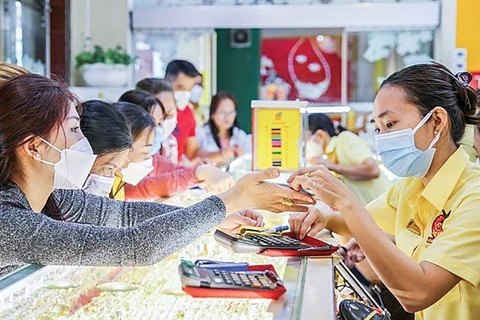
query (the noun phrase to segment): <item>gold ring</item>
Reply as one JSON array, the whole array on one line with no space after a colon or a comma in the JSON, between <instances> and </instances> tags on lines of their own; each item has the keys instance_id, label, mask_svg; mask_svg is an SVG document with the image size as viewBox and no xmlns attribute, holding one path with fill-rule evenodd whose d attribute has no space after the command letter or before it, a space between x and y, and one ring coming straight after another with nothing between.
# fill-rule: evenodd
<instances>
[{"instance_id":1,"label":"gold ring","mask_svg":"<svg viewBox=\"0 0 480 320\"><path fill-rule=\"evenodd\" d=\"M303 175L308 178L310 177L310 172L307 172Z\"/></svg>"},{"instance_id":2,"label":"gold ring","mask_svg":"<svg viewBox=\"0 0 480 320\"><path fill-rule=\"evenodd\" d=\"M312 185L309 189L308 187L308 190L313 190L314 189L316 185L315 181L312 180Z\"/></svg>"},{"instance_id":3,"label":"gold ring","mask_svg":"<svg viewBox=\"0 0 480 320\"><path fill-rule=\"evenodd\" d=\"M292 199L286 198L284 198L282 202L282 204L290 207L293 206L294 203Z\"/></svg>"}]
</instances>

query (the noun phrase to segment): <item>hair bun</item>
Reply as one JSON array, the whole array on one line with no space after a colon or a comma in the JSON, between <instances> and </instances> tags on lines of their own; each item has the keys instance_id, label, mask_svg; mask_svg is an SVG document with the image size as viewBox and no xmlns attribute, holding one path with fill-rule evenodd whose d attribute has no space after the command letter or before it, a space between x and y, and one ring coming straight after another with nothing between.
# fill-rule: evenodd
<instances>
[{"instance_id":1,"label":"hair bun","mask_svg":"<svg viewBox=\"0 0 480 320\"><path fill-rule=\"evenodd\" d=\"M464 71L466 72L458 72L455 76L455 86L457 90L457 103L466 118L468 124L469 118L475 114L478 101L477 95L474 89L469 86L469 83L472 81L473 77L471 73Z\"/></svg>"},{"instance_id":2,"label":"hair bun","mask_svg":"<svg viewBox=\"0 0 480 320\"><path fill-rule=\"evenodd\" d=\"M469 86L461 88L464 93L461 95L463 96L462 100L458 100L459 107L464 115L466 124L480 125L480 118L476 117L475 113L477 109L478 103L478 98L477 94L473 88Z\"/></svg>"}]
</instances>

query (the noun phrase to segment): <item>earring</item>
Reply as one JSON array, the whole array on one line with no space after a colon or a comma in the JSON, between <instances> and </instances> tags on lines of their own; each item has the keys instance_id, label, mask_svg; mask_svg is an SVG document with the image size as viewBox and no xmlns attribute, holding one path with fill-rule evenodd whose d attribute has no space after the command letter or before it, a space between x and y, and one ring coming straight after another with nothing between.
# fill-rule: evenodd
<instances>
[{"instance_id":1,"label":"earring","mask_svg":"<svg viewBox=\"0 0 480 320\"><path fill-rule=\"evenodd\" d=\"M41 158L40 154L36 153L35 155L34 153L34 157L36 160L40 160Z\"/></svg>"},{"instance_id":2,"label":"earring","mask_svg":"<svg viewBox=\"0 0 480 320\"><path fill-rule=\"evenodd\" d=\"M437 129L436 131L435 129L434 134L437 135L438 133Z\"/></svg>"}]
</instances>

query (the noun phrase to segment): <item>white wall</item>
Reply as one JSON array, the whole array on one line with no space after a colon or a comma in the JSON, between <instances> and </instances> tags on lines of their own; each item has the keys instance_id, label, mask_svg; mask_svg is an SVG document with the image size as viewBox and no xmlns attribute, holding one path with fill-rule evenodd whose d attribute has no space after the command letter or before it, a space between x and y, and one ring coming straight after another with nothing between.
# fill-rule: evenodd
<instances>
[{"instance_id":1,"label":"white wall","mask_svg":"<svg viewBox=\"0 0 480 320\"><path fill-rule=\"evenodd\" d=\"M90 1L90 28L91 42L92 46L98 44L106 48L114 47L118 44L125 48L129 49L129 35L128 0L71 0L71 60L72 69L75 65L75 56L85 48L86 27L88 19L86 7ZM73 69L72 76L72 85L84 85L80 73Z\"/></svg>"},{"instance_id":2,"label":"white wall","mask_svg":"<svg viewBox=\"0 0 480 320\"><path fill-rule=\"evenodd\" d=\"M451 69L455 66L454 56L454 51L456 47L456 34L457 18L456 20L457 12L457 4L456 0L439 0L441 3L441 22L440 26L437 30L435 38L435 44L434 53L435 59Z\"/></svg>"}]
</instances>

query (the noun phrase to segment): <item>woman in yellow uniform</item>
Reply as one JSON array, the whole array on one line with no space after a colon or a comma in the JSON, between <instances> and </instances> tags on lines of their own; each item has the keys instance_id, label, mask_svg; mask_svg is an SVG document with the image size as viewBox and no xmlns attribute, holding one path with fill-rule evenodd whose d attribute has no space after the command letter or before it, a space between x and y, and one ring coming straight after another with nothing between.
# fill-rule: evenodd
<instances>
[{"instance_id":1,"label":"woman in yellow uniform","mask_svg":"<svg viewBox=\"0 0 480 320\"><path fill-rule=\"evenodd\" d=\"M479 125L480 119L474 117L478 97L468 85L471 75L467 73L454 75L445 67L436 63L409 66L389 76L383 83L375 99L373 109L373 121L378 134L376 138L378 152L387 168L402 178L387 192L365 207L352 192L323 166L301 169L290 177L289 182L294 189L311 189L319 199L335 210L324 212L313 209L307 214L294 214L290 221L292 230L302 239L307 233L314 233L323 228L327 228L341 235L354 237L378 276L396 297L407 311L414 312L417 320L479 319L480 306L480 167L470 161L465 149L458 145L464 134L466 124Z\"/></svg>"}]
</instances>

